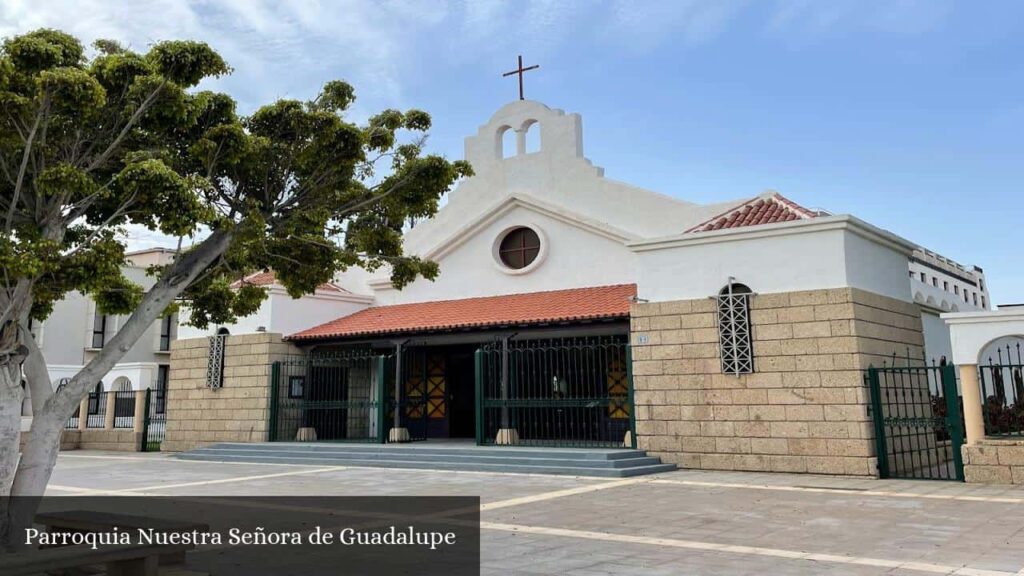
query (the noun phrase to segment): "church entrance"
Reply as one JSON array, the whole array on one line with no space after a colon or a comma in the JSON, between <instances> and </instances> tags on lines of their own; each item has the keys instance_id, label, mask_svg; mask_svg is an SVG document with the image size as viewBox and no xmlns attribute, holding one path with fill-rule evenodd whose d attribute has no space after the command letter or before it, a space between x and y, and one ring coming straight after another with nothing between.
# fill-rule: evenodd
<instances>
[{"instance_id":1,"label":"church entrance","mask_svg":"<svg viewBox=\"0 0 1024 576\"><path fill-rule=\"evenodd\" d=\"M318 349L273 363L268 439L272 441L334 441L379 443L439 439L473 439L479 445L506 445L600 447L632 446L635 437L629 347L625 334L585 336L533 337L512 335L492 336L483 341L405 341L390 347L369 345Z\"/></svg>"},{"instance_id":2,"label":"church entrance","mask_svg":"<svg viewBox=\"0 0 1024 576\"><path fill-rule=\"evenodd\" d=\"M399 400L401 426L407 429L411 440L419 440L437 438L475 438L475 407L474 352L476 345L468 345L407 347L402 350L402 377L401 396ZM391 392L391 402L395 395Z\"/></svg>"},{"instance_id":3,"label":"church entrance","mask_svg":"<svg viewBox=\"0 0 1024 576\"><path fill-rule=\"evenodd\" d=\"M475 410L476 400L475 393L474 352L473 347L453 350L449 356L449 376L451 392L449 397L451 422L450 427L450 438L475 438Z\"/></svg>"}]
</instances>

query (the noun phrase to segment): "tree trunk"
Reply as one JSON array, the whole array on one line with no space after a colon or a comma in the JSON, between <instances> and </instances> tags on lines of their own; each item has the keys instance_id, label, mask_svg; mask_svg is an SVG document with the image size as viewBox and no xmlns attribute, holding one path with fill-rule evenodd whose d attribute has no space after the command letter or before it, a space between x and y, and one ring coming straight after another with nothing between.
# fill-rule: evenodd
<instances>
[{"instance_id":1,"label":"tree trunk","mask_svg":"<svg viewBox=\"0 0 1024 576\"><path fill-rule=\"evenodd\" d=\"M189 285L227 250L232 237L230 231L215 231L198 246L178 260L146 294L139 306L102 350L58 392L54 394L38 409L33 401L33 420L28 441L18 462L18 434L10 442L5 434L0 437L0 456L6 455L7 446L13 446L10 465L16 468L0 487L0 535L7 535L0 542L10 543L10 537L30 526L40 498L44 493L59 453L59 439L65 423L88 392L135 344L146 330ZM20 431L20 416L23 394L16 403L0 397L0 410L16 409L15 427ZM16 390L21 392L20 379L21 365L10 364L0 366L0 371L17 377ZM46 372L33 365L25 374L30 378L38 378ZM16 505L7 510L2 509L6 495L13 497ZM31 386L51 386L47 383L38 382ZM8 462L2 459L0 468Z\"/></svg>"},{"instance_id":2,"label":"tree trunk","mask_svg":"<svg viewBox=\"0 0 1024 576\"><path fill-rule=\"evenodd\" d=\"M23 398L20 375L17 365L0 366L0 494L9 494L19 464L21 415ZM9 500L0 496L0 543L8 542L9 525L7 521Z\"/></svg>"},{"instance_id":3,"label":"tree trunk","mask_svg":"<svg viewBox=\"0 0 1024 576\"><path fill-rule=\"evenodd\" d=\"M31 526L40 500L44 493L59 452L60 439L66 418L60 419L51 408L40 414L34 415L25 448L17 468L15 484L5 522L8 534L7 544L11 545L18 541L23 529ZM18 486L31 487L31 490L17 490Z\"/></svg>"}]
</instances>

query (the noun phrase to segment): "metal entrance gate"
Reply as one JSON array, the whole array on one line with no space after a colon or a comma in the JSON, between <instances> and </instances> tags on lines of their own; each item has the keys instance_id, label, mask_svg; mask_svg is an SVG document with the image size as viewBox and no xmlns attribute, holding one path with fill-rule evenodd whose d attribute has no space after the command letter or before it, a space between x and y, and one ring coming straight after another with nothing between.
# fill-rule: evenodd
<instances>
[{"instance_id":1,"label":"metal entrance gate","mask_svg":"<svg viewBox=\"0 0 1024 576\"><path fill-rule=\"evenodd\" d=\"M868 368L865 377L871 393L871 411L874 423L879 474L881 478L929 479L963 481L964 477L961 449L963 442L963 423L962 400L958 390L955 366L951 365Z\"/></svg>"},{"instance_id":2,"label":"metal entrance gate","mask_svg":"<svg viewBox=\"0 0 1024 576\"><path fill-rule=\"evenodd\" d=\"M144 418L141 439L141 451L146 452L160 451L161 444L165 437L166 431L167 386L158 386L155 390L151 388L146 390L145 399Z\"/></svg>"},{"instance_id":3,"label":"metal entrance gate","mask_svg":"<svg viewBox=\"0 0 1024 576\"><path fill-rule=\"evenodd\" d=\"M350 349L289 356L272 364L271 371L271 395L268 441L336 441L381 442L387 435L386 400L388 367L392 358L370 349Z\"/></svg>"},{"instance_id":4,"label":"metal entrance gate","mask_svg":"<svg viewBox=\"0 0 1024 576\"><path fill-rule=\"evenodd\" d=\"M636 446L630 350L625 336L503 341L478 348L474 355L475 395L453 394L451 377L460 375L460 361L468 373L468 349L462 355L466 362L438 347L402 346L389 355L373 349L341 349L286 357L271 366L271 392L267 440L272 441L336 441L385 443L393 427L405 428L409 441L451 436L453 414L475 418L476 443L551 446L608 447ZM505 431L502 442L497 439L500 431Z\"/></svg>"},{"instance_id":5,"label":"metal entrance gate","mask_svg":"<svg viewBox=\"0 0 1024 576\"><path fill-rule=\"evenodd\" d=\"M527 340L504 340L481 347L476 353L477 443L549 446L613 447L635 446L635 428L630 349L625 336Z\"/></svg>"},{"instance_id":6,"label":"metal entrance gate","mask_svg":"<svg viewBox=\"0 0 1024 576\"><path fill-rule=\"evenodd\" d=\"M268 429L268 441L334 441L384 443L395 424L397 404L397 426L408 430L410 440L422 440L446 430L447 403L444 356L432 353L426 348L403 347L397 356L372 349L346 349L314 352L308 355L293 355L274 362L271 368L271 399ZM396 357L402 360L396 367ZM395 386L397 375L400 386Z\"/></svg>"}]
</instances>

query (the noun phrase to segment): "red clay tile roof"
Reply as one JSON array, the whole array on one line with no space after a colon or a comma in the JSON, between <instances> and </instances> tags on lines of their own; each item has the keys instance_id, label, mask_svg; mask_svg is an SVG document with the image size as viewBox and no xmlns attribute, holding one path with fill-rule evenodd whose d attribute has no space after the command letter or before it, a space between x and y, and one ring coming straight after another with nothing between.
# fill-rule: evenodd
<instances>
[{"instance_id":1,"label":"red clay tile roof","mask_svg":"<svg viewBox=\"0 0 1024 576\"><path fill-rule=\"evenodd\" d=\"M293 340L334 338L367 335L405 333L515 325L532 325L591 319L624 318L629 317L630 301L636 294L636 284L627 284L497 296L372 307L289 336Z\"/></svg>"},{"instance_id":2,"label":"red clay tile roof","mask_svg":"<svg viewBox=\"0 0 1024 576\"><path fill-rule=\"evenodd\" d=\"M231 288L237 288L244 284L259 286L270 286L276 283L275 273L271 271L256 272L231 284ZM346 292L345 290L331 283L325 283L318 286L318 290L338 292Z\"/></svg>"},{"instance_id":3,"label":"red clay tile roof","mask_svg":"<svg viewBox=\"0 0 1024 576\"><path fill-rule=\"evenodd\" d=\"M763 194L691 228L685 232L699 232L783 222L817 217L821 214L805 208L793 202L776 192Z\"/></svg>"}]
</instances>

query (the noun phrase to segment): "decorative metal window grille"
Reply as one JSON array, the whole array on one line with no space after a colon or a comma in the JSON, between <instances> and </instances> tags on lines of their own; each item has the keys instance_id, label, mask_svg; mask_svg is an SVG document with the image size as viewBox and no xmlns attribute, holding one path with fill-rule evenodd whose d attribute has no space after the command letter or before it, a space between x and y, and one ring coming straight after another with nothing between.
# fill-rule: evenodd
<instances>
[{"instance_id":1,"label":"decorative metal window grille","mask_svg":"<svg viewBox=\"0 0 1024 576\"><path fill-rule=\"evenodd\" d=\"M207 385L209 388L218 389L222 387L223 383L224 361L227 334L220 334L209 337L210 341L208 361L207 378Z\"/></svg>"},{"instance_id":2,"label":"decorative metal window grille","mask_svg":"<svg viewBox=\"0 0 1024 576\"><path fill-rule=\"evenodd\" d=\"M735 284L730 280L729 285L724 288L717 297L719 338L721 362L723 373L738 375L754 372L749 303L751 292L749 288L741 284Z\"/></svg>"}]
</instances>

